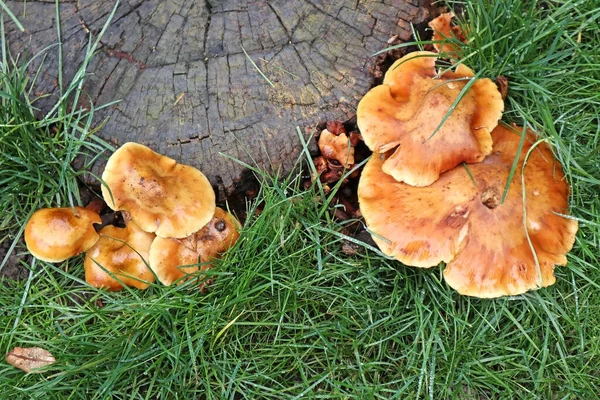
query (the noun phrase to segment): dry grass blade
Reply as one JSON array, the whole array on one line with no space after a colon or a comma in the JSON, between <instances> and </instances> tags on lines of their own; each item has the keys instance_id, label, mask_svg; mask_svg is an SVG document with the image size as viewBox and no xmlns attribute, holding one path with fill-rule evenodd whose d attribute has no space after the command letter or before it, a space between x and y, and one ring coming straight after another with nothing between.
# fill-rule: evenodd
<instances>
[{"instance_id":1,"label":"dry grass blade","mask_svg":"<svg viewBox=\"0 0 600 400\"><path fill-rule=\"evenodd\" d=\"M249 61L252 65L267 82L271 87L275 87L275 86L271 80L267 77L257 65L248 54L243 46L240 46L244 54Z\"/></svg>"}]
</instances>

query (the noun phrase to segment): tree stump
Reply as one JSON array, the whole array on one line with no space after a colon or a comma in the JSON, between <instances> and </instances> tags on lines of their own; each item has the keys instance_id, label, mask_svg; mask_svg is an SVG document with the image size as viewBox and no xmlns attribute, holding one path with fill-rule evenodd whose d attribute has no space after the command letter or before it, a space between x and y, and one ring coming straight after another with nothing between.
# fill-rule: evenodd
<instances>
[{"instance_id":1,"label":"tree stump","mask_svg":"<svg viewBox=\"0 0 600 400\"><path fill-rule=\"evenodd\" d=\"M111 24L100 42L100 50L89 67L83 91L96 106L116 100L121 102L95 113L96 123L109 118L97 135L118 146L128 141L139 142L178 161L200 168L214 184L219 183L230 192L245 169L231 158L268 170L288 172L298 157L302 147L296 129L298 125L306 138L319 122L335 119L345 120L354 115L357 103L373 84L374 53L394 43L409 40L412 35L410 23L422 23L429 18L428 0L205 0L131 0L121 2ZM97 36L113 7L113 1L80 0L61 2L59 6L65 81L71 78L82 60L90 35ZM31 1L7 3L27 30L19 32L11 22L7 23L12 54L30 57L57 42L54 0ZM57 86L58 46L45 49L46 57L37 81L36 93L51 95L35 104L44 112L56 101Z\"/></svg>"}]
</instances>

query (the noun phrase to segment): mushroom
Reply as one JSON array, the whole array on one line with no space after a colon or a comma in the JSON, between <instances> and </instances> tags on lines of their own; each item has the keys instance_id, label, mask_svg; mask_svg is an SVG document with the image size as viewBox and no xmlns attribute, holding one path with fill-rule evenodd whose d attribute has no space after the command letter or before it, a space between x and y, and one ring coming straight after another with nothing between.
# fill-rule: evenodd
<instances>
[{"instance_id":1,"label":"mushroom","mask_svg":"<svg viewBox=\"0 0 600 400\"><path fill-rule=\"evenodd\" d=\"M196 232L210 221L215 211L215 193L208 179L196 168L178 163L169 157L163 156L142 145L130 142L119 148L109 159L102 177L105 184L102 188L102 194L108 206L114 210L125 210L130 213L133 221L146 232L155 232L157 236L181 238Z\"/></svg>"},{"instance_id":2,"label":"mushroom","mask_svg":"<svg viewBox=\"0 0 600 400\"><path fill-rule=\"evenodd\" d=\"M111 291L118 291L123 289L123 284L140 289L145 289L155 280L155 276L148 267L149 252L150 246L156 235L144 231L132 221L128 221L125 228L120 228L110 225L106 226L99 231L100 238L96 244L86 252L84 263L85 276L86 282L95 287L107 289Z\"/></svg>"},{"instance_id":3,"label":"mushroom","mask_svg":"<svg viewBox=\"0 0 600 400\"><path fill-rule=\"evenodd\" d=\"M45 208L35 211L25 226L24 237L27 248L33 256L41 260L55 263L64 261L87 250L97 242L99 237L94 228L93 224L102 222L100 216L94 211L81 207L76 206L72 208Z\"/></svg>"},{"instance_id":4,"label":"mushroom","mask_svg":"<svg viewBox=\"0 0 600 400\"><path fill-rule=\"evenodd\" d=\"M440 15L428 23L429 27L433 30L432 41L434 41L433 46L437 52L450 54L456 56L460 51L460 47L446 39L454 38L464 43L467 42L463 31L460 26L456 25L452 26L451 20L456 15L452 12L447 12Z\"/></svg>"},{"instance_id":5,"label":"mushroom","mask_svg":"<svg viewBox=\"0 0 600 400\"><path fill-rule=\"evenodd\" d=\"M440 179L428 187L415 187L398 182L382 171L386 156L375 154L365 167L358 188L360 208L375 241L384 253L410 266L428 268L443 262L447 263L444 275L446 282L462 294L486 298L520 294L532 289L548 286L555 282L554 265L566 265L566 253L573 247L578 221L561 216L568 212L568 198L569 188L559 163L555 159L549 146L543 141L532 150L526 163L523 178L521 174L526 155L537 138L532 132L527 132L522 152L504 202L502 197L520 142L520 136L512 129L499 125L492 133L494 144L493 152L480 163L471 165L466 169L461 165L441 175Z\"/></svg>"},{"instance_id":6,"label":"mushroom","mask_svg":"<svg viewBox=\"0 0 600 400\"><path fill-rule=\"evenodd\" d=\"M336 160L342 166L347 169L351 168L355 161L354 158L354 148L349 140L349 138L346 133L342 131L337 136L328 130L324 129L319 136L318 145L322 155L324 158Z\"/></svg>"},{"instance_id":7,"label":"mushroom","mask_svg":"<svg viewBox=\"0 0 600 400\"><path fill-rule=\"evenodd\" d=\"M216 258L222 253L234 245L239 236L238 228L239 224L236 218L222 209L217 207L213 218L207 225L197 232L185 238L179 239L157 237L153 242L150 248L149 257L150 265L160 282L167 286L177 281L182 283L187 275L195 273L199 270L203 271L212 267L208 263L199 267L198 263L207 263Z\"/></svg>"},{"instance_id":8,"label":"mushroom","mask_svg":"<svg viewBox=\"0 0 600 400\"><path fill-rule=\"evenodd\" d=\"M436 181L441 173L453 168L462 162L477 163L492 151L492 143L490 133L496 126L502 114L504 104L496 85L489 79L476 79L455 108L451 108L467 83L475 77L473 71L461 64L453 71L447 71L438 76L435 65L438 56L434 53L421 51L408 54L394 63L386 73L383 84L372 89L360 100L357 111L357 123L367 146L374 152L383 153L396 149L384 162L383 171L398 181L414 186L427 186Z\"/></svg>"}]
</instances>

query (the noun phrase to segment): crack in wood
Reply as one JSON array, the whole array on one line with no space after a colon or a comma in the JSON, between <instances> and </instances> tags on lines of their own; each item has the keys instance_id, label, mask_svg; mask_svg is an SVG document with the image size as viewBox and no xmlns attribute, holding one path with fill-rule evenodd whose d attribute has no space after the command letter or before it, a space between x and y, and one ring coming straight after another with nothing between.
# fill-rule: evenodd
<instances>
[{"instance_id":1,"label":"crack in wood","mask_svg":"<svg viewBox=\"0 0 600 400\"><path fill-rule=\"evenodd\" d=\"M178 139L177 142L169 142L167 143L167 147L181 146L182 145L197 143L209 138L210 138L210 135L205 135L201 136L199 135L195 135L197 136L192 136L186 139Z\"/></svg>"},{"instance_id":2,"label":"crack in wood","mask_svg":"<svg viewBox=\"0 0 600 400\"><path fill-rule=\"evenodd\" d=\"M110 57L114 57L115 58L125 60L131 63L136 65L139 70L143 70L147 68L147 65L142 61L136 59L132 53L126 52L119 50L114 49L114 50L105 49L106 54Z\"/></svg>"}]
</instances>

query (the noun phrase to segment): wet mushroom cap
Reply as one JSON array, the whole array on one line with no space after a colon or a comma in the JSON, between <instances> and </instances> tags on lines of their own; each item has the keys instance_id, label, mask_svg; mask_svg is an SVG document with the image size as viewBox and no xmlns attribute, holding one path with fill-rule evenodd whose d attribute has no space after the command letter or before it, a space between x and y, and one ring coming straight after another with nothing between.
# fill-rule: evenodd
<instances>
[{"instance_id":1,"label":"wet mushroom cap","mask_svg":"<svg viewBox=\"0 0 600 400\"><path fill-rule=\"evenodd\" d=\"M198 230L208 223L214 214L215 206L215 193L208 179L196 168L178 163L169 157L163 156L142 145L135 143L126 143L109 158L102 179L107 184L102 186L102 194L108 206L115 210L126 210L131 214L131 218L144 230L162 237L185 237Z\"/></svg>"},{"instance_id":2,"label":"wet mushroom cap","mask_svg":"<svg viewBox=\"0 0 600 400\"><path fill-rule=\"evenodd\" d=\"M396 61L386 73L383 84L371 89L359 103L357 111L357 122L365 143L374 152L383 153L396 149L383 165L383 171L399 181L415 186L427 186L436 181L441 173L453 168L463 162L470 163L480 162L492 149L491 131L496 127L505 105L496 86L490 79L476 79L438 130L436 131L467 83L475 78L473 71L461 64L453 71L447 71L439 76L435 65L438 55L430 52L413 52Z\"/></svg>"},{"instance_id":3,"label":"wet mushroom cap","mask_svg":"<svg viewBox=\"0 0 600 400\"><path fill-rule=\"evenodd\" d=\"M195 238L196 249L202 261L207 262L219 256L219 254L224 252L234 245L240 236L239 231L240 223L236 218L221 208L217 208L214 216L210 223L196 233Z\"/></svg>"},{"instance_id":4,"label":"wet mushroom cap","mask_svg":"<svg viewBox=\"0 0 600 400\"><path fill-rule=\"evenodd\" d=\"M166 286L171 286L174 282L181 283L185 282L185 277L198 271L198 265L201 261L197 252L187 247L181 242L186 239L162 238L157 236L150 247L149 258L151 268L155 273L159 282Z\"/></svg>"},{"instance_id":5,"label":"wet mushroom cap","mask_svg":"<svg viewBox=\"0 0 600 400\"><path fill-rule=\"evenodd\" d=\"M384 159L375 154L365 167L360 180L358 192L361 211L376 243L384 253L412 266L427 268L443 262L447 263L444 275L446 282L462 294L480 297L494 297L524 293L529 290L550 285L555 282L554 265L566 265L566 253L572 248L578 226L577 221L559 215L568 213L568 197L569 189L560 165L545 142L538 144L531 153L524 169L525 207L521 172L526 154L536 140L535 134L528 132L518 164L504 203L500 202L519 146L521 128L511 129L500 125L493 131L494 151L480 163L469 165L468 170L460 166L441 175L440 179L430 186L421 188L398 182L382 171Z\"/></svg>"},{"instance_id":6,"label":"wet mushroom cap","mask_svg":"<svg viewBox=\"0 0 600 400\"><path fill-rule=\"evenodd\" d=\"M100 216L95 212L82 207L66 208L44 208L36 211L29 220L25 228L24 237L28 250L38 259L49 262L60 262L86 251L98 241L99 237L94 228L93 224L102 222Z\"/></svg>"},{"instance_id":7,"label":"wet mushroom cap","mask_svg":"<svg viewBox=\"0 0 600 400\"><path fill-rule=\"evenodd\" d=\"M216 258L223 252L233 246L239 237L239 223L236 218L222 209L217 207L213 218L207 225L197 232L185 238L175 239L157 237L152 244L150 251L150 265L155 272L160 282L167 286L176 281L183 282L186 275L210 268L210 264L205 264L199 267L198 263L207 263Z\"/></svg>"},{"instance_id":8,"label":"wet mushroom cap","mask_svg":"<svg viewBox=\"0 0 600 400\"><path fill-rule=\"evenodd\" d=\"M155 276L148 267L149 252L150 246L156 235L141 230L133 221L129 221L124 229L109 225L99 230L100 238L96 244L86 252L86 257L84 261L85 279L91 285L98 288L103 288L113 291L123 290L123 284L140 289L145 289L155 280ZM107 271L113 274L118 280L111 276Z\"/></svg>"}]
</instances>

